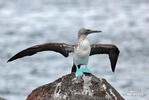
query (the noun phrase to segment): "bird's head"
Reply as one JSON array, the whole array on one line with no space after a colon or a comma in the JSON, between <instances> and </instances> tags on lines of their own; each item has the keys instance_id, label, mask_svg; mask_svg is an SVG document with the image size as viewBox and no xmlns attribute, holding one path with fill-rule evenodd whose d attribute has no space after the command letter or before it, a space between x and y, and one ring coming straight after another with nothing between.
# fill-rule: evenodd
<instances>
[{"instance_id":1,"label":"bird's head","mask_svg":"<svg viewBox=\"0 0 149 100\"><path fill-rule=\"evenodd\" d=\"M78 38L82 37L86 37L88 34L101 32L103 31L97 30L92 30L84 28L81 28L78 33Z\"/></svg>"}]
</instances>

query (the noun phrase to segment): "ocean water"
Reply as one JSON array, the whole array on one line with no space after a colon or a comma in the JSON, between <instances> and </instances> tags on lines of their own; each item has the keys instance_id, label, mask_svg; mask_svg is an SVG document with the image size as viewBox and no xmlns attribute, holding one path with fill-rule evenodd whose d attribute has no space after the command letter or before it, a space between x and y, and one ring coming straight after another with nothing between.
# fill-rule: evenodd
<instances>
[{"instance_id":1,"label":"ocean water","mask_svg":"<svg viewBox=\"0 0 149 100\"><path fill-rule=\"evenodd\" d=\"M15 54L24 49L31 46L48 42L64 42L68 43L73 44L77 43L77 33L79 29L83 27L93 29L99 29L103 31L103 32L99 34L95 34L88 36L90 43L103 43L114 44L118 46L120 50L120 54L115 73L112 73L109 60L107 55L101 55L91 56L89 62L88 67L92 70L97 77L102 77L106 79L126 100L149 100L149 84L149 38L149 0L58 0L0 0L0 97L6 98L9 100L25 100L32 90L44 84L52 82L62 76L70 73L72 65L72 56L65 58L59 54L52 52L42 52L30 57L25 57L9 63L6 61Z\"/></svg>"}]
</instances>

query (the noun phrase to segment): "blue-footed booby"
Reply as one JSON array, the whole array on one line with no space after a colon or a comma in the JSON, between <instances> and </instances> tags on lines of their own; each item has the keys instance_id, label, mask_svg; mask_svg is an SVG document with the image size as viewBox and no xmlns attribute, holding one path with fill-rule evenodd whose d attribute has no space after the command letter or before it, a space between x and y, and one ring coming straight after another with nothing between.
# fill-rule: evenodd
<instances>
[{"instance_id":1,"label":"blue-footed booby","mask_svg":"<svg viewBox=\"0 0 149 100\"><path fill-rule=\"evenodd\" d=\"M73 63L74 63L72 68L72 72L75 72L76 77L79 76L83 75L83 73L92 73L90 74L94 73L87 68L87 67L89 56L97 54L108 54L111 63L111 67L113 72L115 71L115 68L119 54L119 50L116 45L110 44L92 44L90 45L88 40L87 37L90 34L94 33L101 32L100 30L93 30L82 28L81 28L78 33L78 44L74 45L72 45L64 43L47 43L33 46L23 50L12 57L7 62L15 60L19 58L21 58L25 56L30 56L37 53L37 52L46 51L53 51L57 52L61 54L65 57L68 57L69 55L69 53L73 52ZM85 65L85 68L80 68L81 65Z\"/></svg>"}]
</instances>

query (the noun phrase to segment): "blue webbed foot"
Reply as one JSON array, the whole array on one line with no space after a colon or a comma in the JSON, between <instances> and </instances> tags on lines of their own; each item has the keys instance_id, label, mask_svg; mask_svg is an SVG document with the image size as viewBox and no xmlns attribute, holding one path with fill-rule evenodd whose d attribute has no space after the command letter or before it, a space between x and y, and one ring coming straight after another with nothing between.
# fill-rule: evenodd
<instances>
[{"instance_id":1,"label":"blue webbed foot","mask_svg":"<svg viewBox=\"0 0 149 100\"><path fill-rule=\"evenodd\" d=\"M76 77L84 75L83 74L83 73L82 69L77 69L76 73L75 74Z\"/></svg>"},{"instance_id":2,"label":"blue webbed foot","mask_svg":"<svg viewBox=\"0 0 149 100\"><path fill-rule=\"evenodd\" d=\"M85 68L82 68L82 72L84 73L88 73L93 74L93 71L89 70L86 66Z\"/></svg>"}]
</instances>

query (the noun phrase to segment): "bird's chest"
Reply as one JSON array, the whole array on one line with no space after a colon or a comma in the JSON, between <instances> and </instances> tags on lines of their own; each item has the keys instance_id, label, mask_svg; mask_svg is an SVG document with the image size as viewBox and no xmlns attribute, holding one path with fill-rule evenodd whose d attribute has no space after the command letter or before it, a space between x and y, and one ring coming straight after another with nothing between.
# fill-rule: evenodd
<instances>
[{"instance_id":1,"label":"bird's chest","mask_svg":"<svg viewBox=\"0 0 149 100\"><path fill-rule=\"evenodd\" d=\"M89 42L86 40L84 40L80 43L79 44L75 52L76 52L77 55L81 57L85 57L89 56L91 48Z\"/></svg>"}]
</instances>

